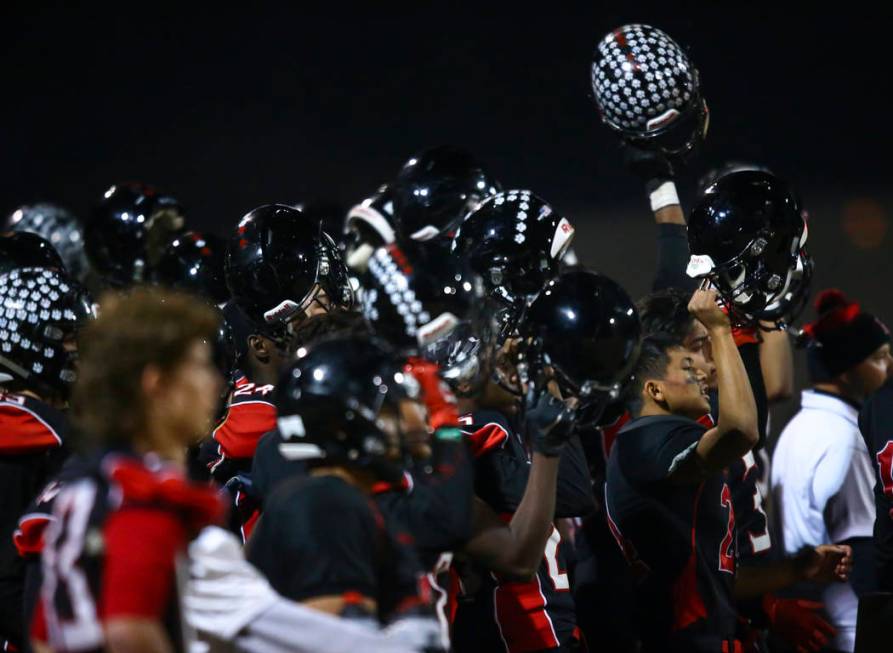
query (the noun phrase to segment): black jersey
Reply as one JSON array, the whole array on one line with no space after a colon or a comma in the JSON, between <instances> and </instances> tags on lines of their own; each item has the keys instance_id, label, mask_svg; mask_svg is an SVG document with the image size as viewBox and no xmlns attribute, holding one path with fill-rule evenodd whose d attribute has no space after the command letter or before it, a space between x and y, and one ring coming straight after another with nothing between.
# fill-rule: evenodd
<instances>
[{"instance_id":1,"label":"black jersey","mask_svg":"<svg viewBox=\"0 0 893 653\"><path fill-rule=\"evenodd\" d=\"M859 426L866 443L868 451L874 467L876 482L874 488L876 515L874 527L874 549L877 572L878 590L886 592L893 592L893 380L890 380L868 399L859 415Z\"/></svg>"},{"instance_id":2,"label":"black jersey","mask_svg":"<svg viewBox=\"0 0 893 653\"><path fill-rule=\"evenodd\" d=\"M569 569L572 559L572 547L558 527L553 526L540 567L533 581L513 582L476 565L463 571L464 590L459 602L454 623L454 645L457 650L507 651L511 653L546 650L565 645L578 636L574 601L571 595ZM520 503L529 478L530 452L521 437L505 417L492 411L479 411L461 419L462 429L467 435L474 458L476 495L507 521ZM556 517L581 517L593 511L594 502L586 461L578 438L571 438L561 457L556 498Z\"/></svg>"},{"instance_id":3,"label":"black jersey","mask_svg":"<svg viewBox=\"0 0 893 653\"><path fill-rule=\"evenodd\" d=\"M638 623L645 650L678 651L721 651L735 641L737 620L732 595L736 561L735 516L730 488L721 472L695 483L681 484L671 480L672 472L692 454L706 428L695 421L675 416L652 416L631 420L618 434L608 461L605 506L610 527L633 569L643 580L637 591Z\"/></svg>"},{"instance_id":4,"label":"black jersey","mask_svg":"<svg viewBox=\"0 0 893 653\"><path fill-rule=\"evenodd\" d=\"M327 476L293 478L282 482L265 500L263 513L248 544L247 557L267 578L279 594L296 602L324 596L344 596L349 603L360 597L373 600L377 606L379 620L385 623L421 602L419 583L422 575L420 566L411 547L412 537L389 528L373 500L339 477Z\"/></svg>"},{"instance_id":5,"label":"black jersey","mask_svg":"<svg viewBox=\"0 0 893 653\"><path fill-rule=\"evenodd\" d=\"M64 444L67 438L67 425L64 415L45 403L30 397L0 391L0 505L0 602L0 650L5 650L5 641L21 649L26 633L22 626L24 619L23 597L25 573L25 563L18 553L14 541L14 534L23 516L28 522L27 506L39 493L50 477L61 467L66 451ZM35 514L33 524L39 519Z\"/></svg>"},{"instance_id":6,"label":"black jersey","mask_svg":"<svg viewBox=\"0 0 893 653\"><path fill-rule=\"evenodd\" d=\"M180 651L184 643L180 623L175 568L177 557L184 554L187 541L203 527L220 519L224 509L215 490L188 482L175 467L164 464L155 456L140 457L128 452L110 452L84 462L78 471L71 470L52 501L52 519L46 531L42 559L42 588L31 635L60 653L104 650L104 624L116 618L142 618L163 624L172 645Z\"/></svg>"}]
</instances>

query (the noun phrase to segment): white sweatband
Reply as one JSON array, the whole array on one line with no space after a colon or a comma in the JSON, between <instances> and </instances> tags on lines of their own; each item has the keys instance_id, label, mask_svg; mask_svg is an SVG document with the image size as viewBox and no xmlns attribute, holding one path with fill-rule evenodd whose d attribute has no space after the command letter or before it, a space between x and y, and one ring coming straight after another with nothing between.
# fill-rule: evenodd
<instances>
[{"instance_id":1,"label":"white sweatband","mask_svg":"<svg viewBox=\"0 0 893 653\"><path fill-rule=\"evenodd\" d=\"M656 212L668 206L680 204L675 185L672 181L666 181L649 195L652 212Z\"/></svg>"}]
</instances>

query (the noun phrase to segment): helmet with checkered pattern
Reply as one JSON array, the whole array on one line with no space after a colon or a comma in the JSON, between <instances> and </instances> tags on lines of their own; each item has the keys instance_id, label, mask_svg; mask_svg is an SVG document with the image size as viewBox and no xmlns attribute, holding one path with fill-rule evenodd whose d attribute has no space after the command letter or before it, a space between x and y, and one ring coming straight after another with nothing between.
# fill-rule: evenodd
<instances>
[{"instance_id":1,"label":"helmet with checkered pattern","mask_svg":"<svg viewBox=\"0 0 893 653\"><path fill-rule=\"evenodd\" d=\"M51 203L42 202L18 207L9 217L6 226L9 231L35 234L47 240L60 256L67 272L74 279L83 282L89 269L84 246L83 230L79 219L67 209Z\"/></svg>"},{"instance_id":2,"label":"helmet with checkered pattern","mask_svg":"<svg viewBox=\"0 0 893 653\"><path fill-rule=\"evenodd\" d=\"M24 267L0 275L0 383L18 381L28 388L42 393L49 392L65 398L76 378L75 362L77 355L71 345L80 326L94 315L93 305L86 291L61 271L35 267Z\"/></svg>"},{"instance_id":3,"label":"helmet with checkered pattern","mask_svg":"<svg viewBox=\"0 0 893 653\"><path fill-rule=\"evenodd\" d=\"M709 115L706 103L701 95L698 71L683 49L663 31L644 24L629 24L617 28L601 39L595 51L591 68L591 80L593 96L606 125L628 142L637 146L657 150L669 157L685 157L693 151L706 136Z\"/></svg>"}]
</instances>

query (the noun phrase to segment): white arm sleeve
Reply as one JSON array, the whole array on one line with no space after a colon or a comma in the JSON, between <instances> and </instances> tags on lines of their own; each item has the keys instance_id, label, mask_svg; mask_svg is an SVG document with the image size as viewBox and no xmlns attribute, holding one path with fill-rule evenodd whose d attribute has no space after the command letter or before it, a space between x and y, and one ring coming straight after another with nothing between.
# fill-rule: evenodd
<instances>
[{"instance_id":1,"label":"white arm sleeve","mask_svg":"<svg viewBox=\"0 0 893 653\"><path fill-rule=\"evenodd\" d=\"M245 560L240 543L233 534L215 527L205 529L189 548L189 577L183 599L183 611L188 625L196 630L199 640L205 640L205 647L199 642L192 650L215 651L225 649L255 653L412 653L426 647L436 648L439 638L439 627L435 619L414 619L401 622L383 631L318 611L288 600L277 594L258 570Z\"/></svg>"},{"instance_id":2,"label":"white arm sleeve","mask_svg":"<svg viewBox=\"0 0 893 653\"><path fill-rule=\"evenodd\" d=\"M853 450L848 446L829 447L818 460L813 475L811 486L811 492L813 505L819 512L823 512L829 501L832 497L839 493L851 466Z\"/></svg>"}]
</instances>

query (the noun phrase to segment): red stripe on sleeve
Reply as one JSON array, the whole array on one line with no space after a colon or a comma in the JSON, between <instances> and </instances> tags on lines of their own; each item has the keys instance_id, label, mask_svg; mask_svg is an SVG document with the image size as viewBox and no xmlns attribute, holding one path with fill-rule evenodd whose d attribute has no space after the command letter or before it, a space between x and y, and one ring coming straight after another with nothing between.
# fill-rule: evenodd
<instances>
[{"instance_id":1,"label":"red stripe on sleeve","mask_svg":"<svg viewBox=\"0 0 893 653\"><path fill-rule=\"evenodd\" d=\"M0 406L0 454L21 454L44 449L60 447L62 441L60 436L45 422L32 412L23 407L3 402Z\"/></svg>"},{"instance_id":2,"label":"red stripe on sleeve","mask_svg":"<svg viewBox=\"0 0 893 653\"><path fill-rule=\"evenodd\" d=\"M468 434L468 439L470 444L473 457L477 458L493 450L502 446L507 440L509 436L506 430L498 424L491 422Z\"/></svg>"},{"instance_id":3,"label":"red stripe on sleeve","mask_svg":"<svg viewBox=\"0 0 893 653\"><path fill-rule=\"evenodd\" d=\"M212 437L220 445L222 454L229 458L249 458L253 456L258 442L262 435L276 428L276 409L272 404L261 401L247 401L230 405L226 416L222 424L215 429Z\"/></svg>"},{"instance_id":4,"label":"red stripe on sleeve","mask_svg":"<svg viewBox=\"0 0 893 653\"><path fill-rule=\"evenodd\" d=\"M41 553L44 547L44 533L47 526L52 519L52 515L34 513L23 517L19 522L18 526L13 535L14 543L18 552L19 556L24 557Z\"/></svg>"},{"instance_id":5,"label":"red stripe on sleeve","mask_svg":"<svg viewBox=\"0 0 893 653\"><path fill-rule=\"evenodd\" d=\"M155 508L126 508L109 515L104 528L106 553L102 585L100 612L104 621L114 617L134 616L157 619L162 618L173 595L175 576L175 555L186 546L185 526L173 513Z\"/></svg>"},{"instance_id":6,"label":"red stripe on sleeve","mask_svg":"<svg viewBox=\"0 0 893 653\"><path fill-rule=\"evenodd\" d=\"M510 653L526 653L559 647L559 642L546 608L547 603L541 587L538 573L532 581L522 582L500 583L494 592L496 620L507 649Z\"/></svg>"}]
</instances>

